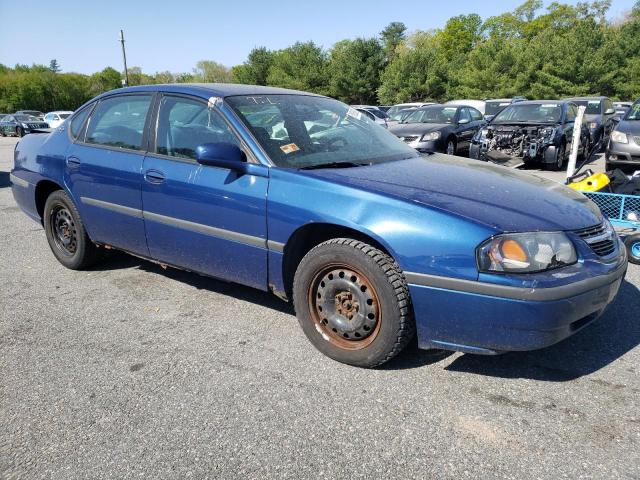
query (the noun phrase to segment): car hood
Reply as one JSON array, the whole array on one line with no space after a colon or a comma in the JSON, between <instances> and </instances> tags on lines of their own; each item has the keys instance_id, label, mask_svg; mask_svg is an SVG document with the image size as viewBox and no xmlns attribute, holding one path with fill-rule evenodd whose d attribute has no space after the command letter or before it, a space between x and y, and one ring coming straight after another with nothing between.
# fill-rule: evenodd
<instances>
[{"instance_id":1,"label":"car hood","mask_svg":"<svg viewBox=\"0 0 640 480\"><path fill-rule=\"evenodd\" d=\"M640 120L623 120L617 125L616 130L625 133L633 135L640 135Z\"/></svg>"},{"instance_id":2,"label":"car hood","mask_svg":"<svg viewBox=\"0 0 640 480\"><path fill-rule=\"evenodd\" d=\"M419 135L435 131L439 131L451 126L450 124L443 124L421 123L416 123L414 124L397 124L388 128L392 133L397 136L414 135Z\"/></svg>"},{"instance_id":3,"label":"car hood","mask_svg":"<svg viewBox=\"0 0 640 480\"><path fill-rule=\"evenodd\" d=\"M490 227L503 232L575 230L602 223L602 216L595 204L582 195L562 185L537 176L476 160L470 160L438 154L429 156L354 168L313 170L304 173L312 176L360 189L374 192L450 213Z\"/></svg>"}]
</instances>

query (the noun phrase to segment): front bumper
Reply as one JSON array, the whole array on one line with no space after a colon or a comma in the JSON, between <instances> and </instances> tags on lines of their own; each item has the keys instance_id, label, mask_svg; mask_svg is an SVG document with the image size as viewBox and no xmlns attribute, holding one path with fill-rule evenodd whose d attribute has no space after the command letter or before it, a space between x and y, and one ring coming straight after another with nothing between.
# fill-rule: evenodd
<instances>
[{"instance_id":1,"label":"front bumper","mask_svg":"<svg viewBox=\"0 0 640 480\"><path fill-rule=\"evenodd\" d=\"M619 260L606 267L606 273L576 282L548 288L521 288L418 274L406 273L415 313L419 348L436 348L483 354L494 354L506 351L523 351L544 348L567 338L598 318L617 294L627 269L626 253L621 245Z\"/></svg>"},{"instance_id":2,"label":"front bumper","mask_svg":"<svg viewBox=\"0 0 640 480\"><path fill-rule=\"evenodd\" d=\"M629 139L629 143L626 144L609 141L606 151L605 156L607 162L613 164L635 164L640 166L640 145L636 143L633 139Z\"/></svg>"},{"instance_id":3,"label":"front bumper","mask_svg":"<svg viewBox=\"0 0 640 480\"><path fill-rule=\"evenodd\" d=\"M407 142L407 145L413 148L422 153L444 152L444 148L443 143L441 139L433 141L422 141L418 140L411 142Z\"/></svg>"}]
</instances>

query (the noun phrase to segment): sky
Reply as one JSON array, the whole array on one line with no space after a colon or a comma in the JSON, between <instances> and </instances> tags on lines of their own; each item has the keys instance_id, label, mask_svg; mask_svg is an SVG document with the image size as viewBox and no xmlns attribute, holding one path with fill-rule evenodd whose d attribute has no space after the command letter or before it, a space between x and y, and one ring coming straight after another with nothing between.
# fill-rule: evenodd
<instances>
[{"instance_id":1,"label":"sky","mask_svg":"<svg viewBox=\"0 0 640 480\"><path fill-rule=\"evenodd\" d=\"M243 62L254 46L265 46L270 49L281 49L299 41L311 40L327 49L340 39L376 36L391 21L403 21L410 31L442 27L450 17L461 14L478 13L484 18L512 10L524 1L518 0L371 0L229 0L222 1L166 0L55 0L0 0L0 63L10 66L35 63L48 65L54 57L65 72L93 73L109 66L123 70L118 30L123 29L125 34L128 67L139 66L146 74L161 71L190 72L199 60L214 60L230 67ZM609 16L615 18L632 7L635 0L613 0Z\"/></svg>"}]
</instances>

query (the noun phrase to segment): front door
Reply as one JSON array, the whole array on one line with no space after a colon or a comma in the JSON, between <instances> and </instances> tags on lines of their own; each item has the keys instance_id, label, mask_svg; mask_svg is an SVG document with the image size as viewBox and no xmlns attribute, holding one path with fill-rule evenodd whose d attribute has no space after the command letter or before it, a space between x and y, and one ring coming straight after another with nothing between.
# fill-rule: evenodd
<instances>
[{"instance_id":1,"label":"front door","mask_svg":"<svg viewBox=\"0 0 640 480\"><path fill-rule=\"evenodd\" d=\"M69 148L66 154L65 181L70 189L90 237L94 241L110 245L141 255L148 255L142 213L141 185L142 181L142 168L146 146L146 124L152 98L150 94L118 95L101 100L91 114L85 132Z\"/></svg>"},{"instance_id":2,"label":"front door","mask_svg":"<svg viewBox=\"0 0 640 480\"><path fill-rule=\"evenodd\" d=\"M147 240L151 257L166 263L262 289L267 288L266 199L268 184L268 168L264 167L265 177L237 173L229 169L202 165L195 161L195 149L200 144L225 142L241 145L239 140L217 109L209 108L206 101L192 97L163 95L158 104L156 139L144 161L143 172L144 178L142 196Z\"/></svg>"}]
</instances>

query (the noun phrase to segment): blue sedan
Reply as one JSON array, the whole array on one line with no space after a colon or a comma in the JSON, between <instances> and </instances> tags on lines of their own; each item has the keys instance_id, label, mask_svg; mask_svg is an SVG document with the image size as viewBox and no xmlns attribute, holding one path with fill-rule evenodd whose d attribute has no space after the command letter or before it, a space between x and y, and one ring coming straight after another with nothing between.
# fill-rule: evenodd
<instances>
[{"instance_id":1,"label":"blue sedan","mask_svg":"<svg viewBox=\"0 0 640 480\"><path fill-rule=\"evenodd\" d=\"M181 84L125 88L106 93L86 103L64 124L48 134L26 136L17 144L11 179L14 198L26 214L43 225L52 253L66 267L79 270L93 265L103 248L116 248L159 263L254 287L293 301L301 327L314 346L332 359L362 367L376 367L397 355L407 344L483 354L542 348L566 338L595 320L615 297L627 268L626 252L609 223L589 199L559 184L485 163L438 154L423 157L360 112L328 97L282 89L239 85Z\"/></svg>"}]
</instances>

